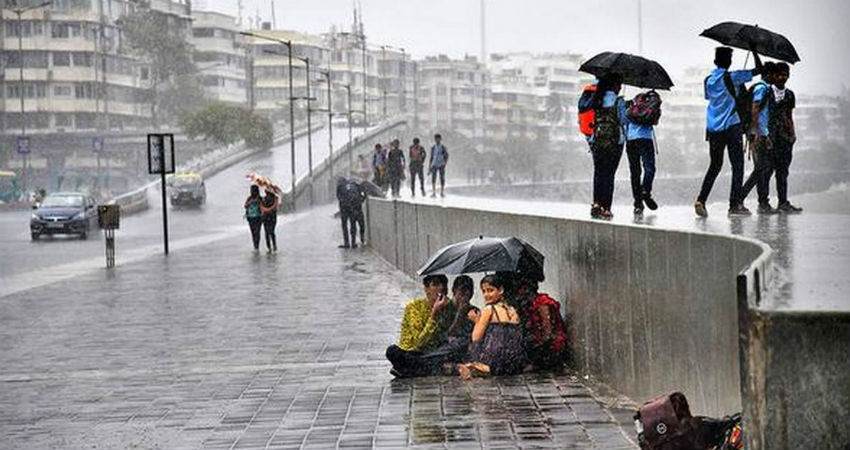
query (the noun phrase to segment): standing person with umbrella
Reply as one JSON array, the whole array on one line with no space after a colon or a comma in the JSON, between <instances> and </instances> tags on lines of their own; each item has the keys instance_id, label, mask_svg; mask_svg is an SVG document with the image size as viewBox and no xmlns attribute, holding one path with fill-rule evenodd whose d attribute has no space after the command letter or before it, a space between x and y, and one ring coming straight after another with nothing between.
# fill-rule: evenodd
<instances>
[{"instance_id":1,"label":"standing person with umbrella","mask_svg":"<svg viewBox=\"0 0 850 450\"><path fill-rule=\"evenodd\" d=\"M757 68L750 70L729 71L732 61L732 47L717 47L715 53L715 68L704 81L705 97L709 102L706 112L706 130L709 143L710 163L694 206L696 214L701 217L707 217L708 213L705 205L714 183L722 167L724 150L726 150L732 167L732 175L728 215L733 216L743 216L752 214L743 204L742 191L744 164L743 127L737 105L738 99L746 89L742 86L753 79L754 75L761 73L762 67L758 52L753 52Z\"/></svg>"},{"instance_id":2,"label":"standing person with umbrella","mask_svg":"<svg viewBox=\"0 0 850 450\"><path fill-rule=\"evenodd\" d=\"M268 252L277 252L276 235L275 231L277 218L277 214L279 207L279 199L273 189L267 188L261 202L260 207L262 215L262 222L265 234L266 243Z\"/></svg>"}]
</instances>

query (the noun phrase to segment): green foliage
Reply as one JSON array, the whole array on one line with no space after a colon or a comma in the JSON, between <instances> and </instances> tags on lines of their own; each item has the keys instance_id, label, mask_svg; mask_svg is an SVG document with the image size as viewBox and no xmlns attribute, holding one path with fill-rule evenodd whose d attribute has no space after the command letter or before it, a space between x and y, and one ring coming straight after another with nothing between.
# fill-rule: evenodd
<instances>
[{"instance_id":1,"label":"green foliage","mask_svg":"<svg viewBox=\"0 0 850 450\"><path fill-rule=\"evenodd\" d=\"M221 103L213 103L195 112L185 112L180 115L179 123L181 127L190 138L194 139L199 137L210 140L220 145L227 145L243 140L249 148L267 148L271 146L273 141L273 126L269 120L257 115L246 109Z\"/></svg>"}]
</instances>

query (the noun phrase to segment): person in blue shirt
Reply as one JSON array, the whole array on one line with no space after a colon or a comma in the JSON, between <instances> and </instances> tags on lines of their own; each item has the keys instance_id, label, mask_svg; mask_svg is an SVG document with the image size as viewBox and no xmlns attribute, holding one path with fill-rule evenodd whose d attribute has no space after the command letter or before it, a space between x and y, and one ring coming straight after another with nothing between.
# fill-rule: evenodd
<instances>
[{"instance_id":1,"label":"person in blue shirt","mask_svg":"<svg viewBox=\"0 0 850 450\"><path fill-rule=\"evenodd\" d=\"M774 100L773 87L773 75L775 71L775 64L767 61L764 65L762 80L752 86L753 93L751 109L751 122L748 126L747 136L754 162L754 167L742 188L742 198L746 198L754 187L756 187L758 196L758 206L757 210L759 214L773 214L779 212L769 204L769 181L774 169L772 154L773 143L768 124Z\"/></svg>"},{"instance_id":2,"label":"person in blue shirt","mask_svg":"<svg viewBox=\"0 0 850 450\"><path fill-rule=\"evenodd\" d=\"M625 101L619 94L622 84L622 77L615 75L600 78L596 91L591 101L595 111L594 128L594 134L588 138L593 160L594 169L593 178L593 203L591 209L591 218L610 220L613 216L611 209L613 198L615 174L622 156L625 137L624 126L626 122L626 112Z\"/></svg>"},{"instance_id":3,"label":"person in blue shirt","mask_svg":"<svg viewBox=\"0 0 850 450\"><path fill-rule=\"evenodd\" d=\"M653 125L637 123L626 115L626 151L629 163L631 185L634 202L634 212L637 216L643 213L645 203L650 210L655 210L659 207L651 195L656 170L653 134ZM641 162L643 166L643 181L641 177Z\"/></svg>"},{"instance_id":4,"label":"person in blue shirt","mask_svg":"<svg viewBox=\"0 0 850 450\"><path fill-rule=\"evenodd\" d=\"M756 67L750 70L728 71L732 61L732 49L728 47L717 47L715 54L715 68L705 81L705 99L709 101L707 108L706 121L707 140L709 141L710 163L694 206L697 215L703 217L708 215L705 205L714 183L722 167L724 150L728 150L728 156L732 169L732 178L729 201L729 216L750 215L749 210L744 207L742 193L744 162L744 155L742 139L743 130L739 114L736 109L736 99L745 89L744 84L752 80L754 75L761 73L762 67L758 53L753 51Z\"/></svg>"}]
</instances>

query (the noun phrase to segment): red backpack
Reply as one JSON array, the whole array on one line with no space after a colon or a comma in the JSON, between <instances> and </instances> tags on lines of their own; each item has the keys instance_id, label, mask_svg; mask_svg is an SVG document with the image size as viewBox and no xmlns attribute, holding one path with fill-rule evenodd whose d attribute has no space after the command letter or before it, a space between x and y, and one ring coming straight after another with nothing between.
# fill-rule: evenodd
<instances>
[{"instance_id":1,"label":"red backpack","mask_svg":"<svg viewBox=\"0 0 850 450\"><path fill-rule=\"evenodd\" d=\"M578 123L581 133L588 137L592 136L594 132L595 116L595 111L591 104L592 103L592 99L597 89L597 85L591 84L584 87L578 103Z\"/></svg>"},{"instance_id":2,"label":"red backpack","mask_svg":"<svg viewBox=\"0 0 850 450\"><path fill-rule=\"evenodd\" d=\"M693 450L707 447L701 443L700 426L700 420L692 417L686 397L682 393L674 392L674 393L657 398L643 405L634 416L639 445L642 450Z\"/></svg>"},{"instance_id":3,"label":"red backpack","mask_svg":"<svg viewBox=\"0 0 850 450\"><path fill-rule=\"evenodd\" d=\"M662 101L659 94L653 90L638 94L634 99L627 104L627 115L632 122L642 125L646 125L653 126L657 125L661 115L661 109Z\"/></svg>"}]
</instances>

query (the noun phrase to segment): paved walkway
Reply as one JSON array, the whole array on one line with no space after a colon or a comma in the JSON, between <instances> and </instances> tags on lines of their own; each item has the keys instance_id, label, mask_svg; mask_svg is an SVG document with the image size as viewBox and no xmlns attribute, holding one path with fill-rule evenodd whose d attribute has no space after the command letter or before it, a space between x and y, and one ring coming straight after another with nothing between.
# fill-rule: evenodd
<instances>
[{"instance_id":1,"label":"paved walkway","mask_svg":"<svg viewBox=\"0 0 850 450\"><path fill-rule=\"evenodd\" d=\"M478 448L549 448L604 449L636 448L620 427L630 413L608 409L574 376L542 374L465 382L451 376L393 381L383 357L384 348L396 339L405 299L418 291L418 285L365 249L344 251L336 248L339 232L330 206L279 223L280 253L252 253L247 233L180 249L167 258L154 256L119 266L113 273L98 269L84 275L0 298L0 449L177 449Z\"/></svg>"}]
</instances>

